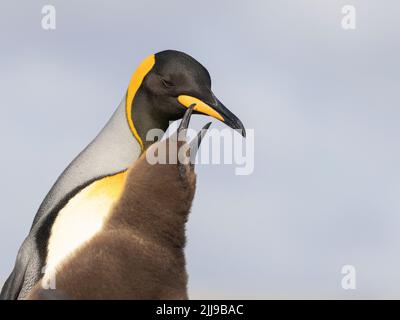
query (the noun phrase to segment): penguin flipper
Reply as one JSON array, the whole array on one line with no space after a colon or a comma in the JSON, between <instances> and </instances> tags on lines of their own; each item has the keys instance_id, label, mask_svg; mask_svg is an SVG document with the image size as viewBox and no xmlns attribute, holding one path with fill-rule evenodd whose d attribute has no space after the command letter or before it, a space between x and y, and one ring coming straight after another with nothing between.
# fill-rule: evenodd
<instances>
[{"instance_id":1,"label":"penguin flipper","mask_svg":"<svg viewBox=\"0 0 400 320\"><path fill-rule=\"evenodd\" d=\"M21 289L22 288L23 278L20 273L16 273L14 269L4 284L0 294L0 299L3 300L16 300Z\"/></svg>"},{"instance_id":2,"label":"penguin flipper","mask_svg":"<svg viewBox=\"0 0 400 320\"><path fill-rule=\"evenodd\" d=\"M24 241L18 252L14 268L10 275L4 284L1 291L0 296L0 300L17 300L22 289L25 279L25 275L29 264L30 258L29 250L31 241L29 235Z\"/></svg>"}]
</instances>

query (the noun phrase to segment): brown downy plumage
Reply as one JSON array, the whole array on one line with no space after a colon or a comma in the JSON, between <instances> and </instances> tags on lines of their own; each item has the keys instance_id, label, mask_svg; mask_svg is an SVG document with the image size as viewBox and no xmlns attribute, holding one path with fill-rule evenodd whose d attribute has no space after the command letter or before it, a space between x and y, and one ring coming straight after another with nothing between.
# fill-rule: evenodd
<instances>
[{"instance_id":1,"label":"brown downy plumage","mask_svg":"<svg viewBox=\"0 0 400 320\"><path fill-rule=\"evenodd\" d=\"M30 294L28 299L187 299L187 277L184 252L185 242L185 226L195 192L196 180L192 161L188 161L184 164L177 160L177 153L170 154L169 143L178 143L178 150L188 150L182 153L192 159L209 125L205 126L196 139L189 145L184 141L177 141L177 137L184 137L192 112L192 106L186 113L176 135L155 144L147 151L160 156L165 152L169 160L175 160L176 164L149 164L145 154L128 170L125 187L120 199L113 209L109 219L99 233L64 262L56 274L56 290L44 290L40 281Z\"/></svg>"}]
</instances>

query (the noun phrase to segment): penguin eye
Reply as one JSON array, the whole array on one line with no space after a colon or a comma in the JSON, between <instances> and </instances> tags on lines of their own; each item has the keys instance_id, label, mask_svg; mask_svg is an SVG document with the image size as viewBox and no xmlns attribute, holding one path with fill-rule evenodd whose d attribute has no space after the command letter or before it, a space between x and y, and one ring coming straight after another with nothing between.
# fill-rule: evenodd
<instances>
[{"instance_id":1,"label":"penguin eye","mask_svg":"<svg viewBox=\"0 0 400 320\"><path fill-rule=\"evenodd\" d=\"M162 78L161 77L161 81L166 88L170 88L174 87L174 84L173 83Z\"/></svg>"}]
</instances>

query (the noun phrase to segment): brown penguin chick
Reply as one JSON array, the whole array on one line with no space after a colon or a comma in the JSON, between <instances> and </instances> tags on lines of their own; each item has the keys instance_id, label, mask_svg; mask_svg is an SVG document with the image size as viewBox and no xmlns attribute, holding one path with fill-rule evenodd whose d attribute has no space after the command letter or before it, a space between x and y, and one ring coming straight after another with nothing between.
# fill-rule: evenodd
<instances>
[{"instance_id":1,"label":"brown penguin chick","mask_svg":"<svg viewBox=\"0 0 400 320\"><path fill-rule=\"evenodd\" d=\"M196 181L192 159L209 125L208 123L190 145L183 140L192 112L192 107L187 111L177 132L170 138L159 142L150 147L146 153L151 152L159 157L165 154L169 160L168 164L150 164L144 153L129 169L121 197L101 231L66 260L57 271L55 276L56 290L44 290L40 280L27 299L187 299L187 277L184 252L185 242L185 228L195 191ZM183 161L177 161L178 152L171 152L170 143L178 145L179 155L184 154ZM169 164L172 160L176 164Z\"/></svg>"}]
</instances>

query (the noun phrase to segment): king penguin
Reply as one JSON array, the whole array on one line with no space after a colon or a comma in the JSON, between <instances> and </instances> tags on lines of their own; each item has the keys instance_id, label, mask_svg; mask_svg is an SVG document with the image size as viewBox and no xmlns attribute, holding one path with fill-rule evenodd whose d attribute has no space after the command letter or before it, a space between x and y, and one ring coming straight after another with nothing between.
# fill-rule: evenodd
<instances>
[{"instance_id":1,"label":"king penguin","mask_svg":"<svg viewBox=\"0 0 400 320\"><path fill-rule=\"evenodd\" d=\"M111 209L123 191L128 167L155 141L147 141L146 136L150 129L160 129L164 131L168 128L170 122L182 118L188 108L194 105L194 113L208 115L223 122L232 128L239 130L244 137L245 131L242 122L219 101L211 90L211 80L207 69L189 55L175 50L166 50L149 56L142 61L134 72L122 101L106 125L91 143L74 159L57 180L39 207L28 235L19 249L14 268L4 285L0 294L0 299L24 299L39 280L46 277L50 279L61 262L97 234L110 214Z\"/></svg>"},{"instance_id":2,"label":"king penguin","mask_svg":"<svg viewBox=\"0 0 400 320\"><path fill-rule=\"evenodd\" d=\"M185 226L188 220L196 189L195 156L211 123L207 124L189 144L186 134L193 108L188 108L177 131L166 139L154 143L128 170L124 188L122 193L100 231L93 238L67 258L56 270L56 289L44 289L40 280L26 298L33 300L99 300L127 299L132 300L175 300L188 299L187 285L188 279L185 254L186 236ZM147 159L147 153L156 153L169 163L150 163Z\"/></svg>"}]
</instances>

